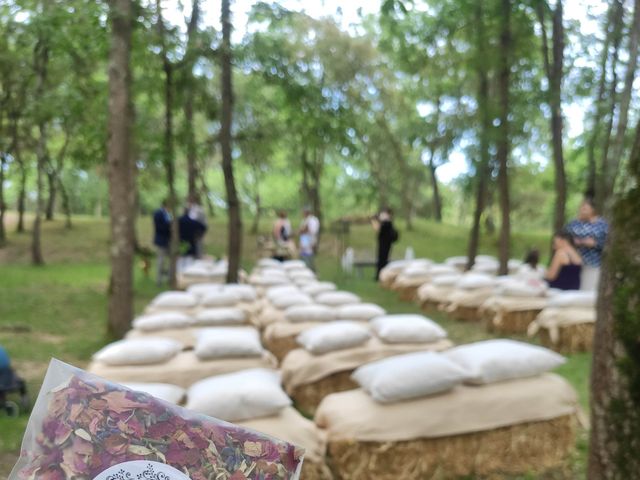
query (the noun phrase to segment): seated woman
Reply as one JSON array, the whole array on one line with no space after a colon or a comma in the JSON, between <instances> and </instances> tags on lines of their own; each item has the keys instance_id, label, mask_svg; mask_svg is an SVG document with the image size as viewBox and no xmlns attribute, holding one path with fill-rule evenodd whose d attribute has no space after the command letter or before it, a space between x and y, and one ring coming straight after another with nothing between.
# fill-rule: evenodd
<instances>
[{"instance_id":1,"label":"seated woman","mask_svg":"<svg viewBox=\"0 0 640 480\"><path fill-rule=\"evenodd\" d=\"M572 236L567 232L563 231L555 234L553 241L554 254L546 274L545 279L551 288L563 290L580 290L580 278L582 267L582 259L574 246Z\"/></svg>"}]
</instances>

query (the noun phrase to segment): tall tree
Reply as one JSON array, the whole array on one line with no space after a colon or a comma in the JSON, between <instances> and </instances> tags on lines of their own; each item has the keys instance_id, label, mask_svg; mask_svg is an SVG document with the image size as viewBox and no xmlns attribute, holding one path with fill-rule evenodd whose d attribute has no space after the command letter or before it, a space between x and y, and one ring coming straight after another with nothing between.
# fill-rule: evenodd
<instances>
[{"instance_id":1,"label":"tall tree","mask_svg":"<svg viewBox=\"0 0 640 480\"><path fill-rule=\"evenodd\" d=\"M45 169L49 161L49 157L47 144L48 138L48 119L45 112L40 112L37 121L38 138L36 147L37 169L37 195L32 237L31 251L33 264L38 265L44 264L44 260L41 245L41 229L42 213L44 209L44 181ZM34 49L34 56L33 69L36 76L36 99L43 100L46 88L49 60L49 39L44 27L40 25L38 29L38 37ZM41 6L42 10L41 14L46 18L46 13L48 9L47 2L43 2Z\"/></svg>"},{"instance_id":2,"label":"tall tree","mask_svg":"<svg viewBox=\"0 0 640 480\"><path fill-rule=\"evenodd\" d=\"M135 225L135 199L136 195L135 166L132 153L132 137L133 109L131 93L131 80L130 61L133 25L133 0L109 0L109 15L111 26L111 44L108 69L109 89L108 135L107 156L109 176L109 195L111 238L111 274L108 305L108 327L111 334L120 337L129 329L133 314L133 272Z\"/></svg>"},{"instance_id":3,"label":"tall tree","mask_svg":"<svg viewBox=\"0 0 640 480\"><path fill-rule=\"evenodd\" d=\"M174 71L174 67L170 59L167 46L166 31L162 14L161 0L156 0L157 25L161 49L160 53L162 61L164 76L164 101L165 105L164 118L163 153L163 160L169 192L168 203L172 218L171 239L169 247L169 281L171 288L177 289L177 260L179 252L179 242L178 203L175 185L175 174L173 118Z\"/></svg>"},{"instance_id":4,"label":"tall tree","mask_svg":"<svg viewBox=\"0 0 640 480\"><path fill-rule=\"evenodd\" d=\"M485 208L490 170L489 138L491 126L491 116L489 104L489 76L488 67L482 55L487 51L487 44L484 11L482 7L482 2L476 2L474 13L474 19L477 54L475 62L475 67L477 78L477 101L478 107L477 116L479 143L479 159L476 163L476 180L475 203L472 226L469 239L467 254L467 267L469 271L474 265L479 246L481 218Z\"/></svg>"},{"instance_id":5,"label":"tall tree","mask_svg":"<svg viewBox=\"0 0 640 480\"><path fill-rule=\"evenodd\" d=\"M591 379L591 433L588 478L592 480L609 480L637 478L640 467L640 457L637 452L640 445L640 359L639 350L640 328L640 219L637 214L637 208L640 203L640 121L636 127L635 138L626 174L630 187L620 194L615 201L608 243L605 253L598 300Z\"/></svg>"},{"instance_id":6,"label":"tall tree","mask_svg":"<svg viewBox=\"0 0 640 480\"><path fill-rule=\"evenodd\" d=\"M499 272L502 276L508 273L508 262L510 254L510 216L511 212L508 169L510 150L510 133L509 129L510 101L510 82L512 41L511 24L511 0L501 0L501 14L499 52L498 88L499 104L499 115L500 123L498 130L497 151L499 200L501 215L501 225L499 239L499 259L500 263Z\"/></svg>"},{"instance_id":7,"label":"tall tree","mask_svg":"<svg viewBox=\"0 0 640 480\"><path fill-rule=\"evenodd\" d=\"M587 163L588 167L585 191L590 196L595 195L597 187L597 172L596 149L600 138L602 138L602 129L599 127L605 115L605 99L607 88L607 69L610 53L609 51L612 40L612 24L619 6L619 2L612 2L608 9L604 26L605 36L602 48L600 60L598 68L598 82L597 93L595 103L595 110L592 122L592 126L587 143Z\"/></svg>"},{"instance_id":8,"label":"tall tree","mask_svg":"<svg viewBox=\"0 0 640 480\"><path fill-rule=\"evenodd\" d=\"M565 224L565 217L567 190L563 148L562 86L564 63L564 51L565 45L563 19L563 7L562 0L556 0L556 6L552 13L552 25L551 48L549 48L546 15L551 6L544 0L539 2L536 9L541 29L542 41L542 53L544 68L548 82L547 101L551 110L550 128L551 130L555 185L555 203L553 223L553 232L560 231Z\"/></svg>"},{"instance_id":9,"label":"tall tree","mask_svg":"<svg viewBox=\"0 0 640 480\"><path fill-rule=\"evenodd\" d=\"M6 166L8 162L6 161L7 157L6 153L0 150L0 247L4 246L6 242L5 217L6 207L4 191L5 171Z\"/></svg>"},{"instance_id":10,"label":"tall tree","mask_svg":"<svg viewBox=\"0 0 640 480\"><path fill-rule=\"evenodd\" d=\"M221 69L221 82L222 102L220 140L222 155L222 162L227 200L228 216L229 223L228 228L228 262L227 283L234 283L238 282L238 272L240 265L242 242L242 227L240 206L234 176L232 149L232 126L233 104L232 71L232 60L231 39L232 23L230 9L230 0L222 0L221 7L222 41L219 54Z\"/></svg>"},{"instance_id":11,"label":"tall tree","mask_svg":"<svg viewBox=\"0 0 640 480\"><path fill-rule=\"evenodd\" d=\"M618 101L618 63L620 59L621 45L623 37L625 8L623 0L614 0L615 10L613 14L612 37L612 50L610 63L609 67L611 80L609 82L607 113L607 121L603 130L603 143L600 154L600 165L597 169L597 176L595 196L598 206L603 207L605 199L605 176L604 169L609 155Z\"/></svg>"},{"instance_id":12,"label":"tall tree","mask_svg":"<svg viewBox=\"0 0 640 480\"><path fill-rule=\"evenodd\" d=\"M613 194L621 158L624 154L625 139L627 131L629 112L638 59L638 54L640 35L640 0L634 0L634 12L629 34L628 61L625 75L624 86L621 94L616 126L615 135L612 140L611 148L607 152L607 156L604 160L602 178L603 184L602 198L604 202L603 206L610 207L607 203Z\"/></svg>"},{"instance_id":13,"label":"tall tree","mask_svg":"<svg viewBox=\"0 0 640 480\"><path fill-rule=\"evenodd\" d=\"M199 190L197 185L198 175L197 153L194 120L195 80L193 71L196 61L196 56L197 52L196 45L200 13L199 0L193 0L191 14L187 27L187 44L183 67L184 71L184 95L185 95L183 108L185 123L185 136L187 163L187 173L188 195L192 198L199 198L198 194Z\"/></svg>"}]
</instances>

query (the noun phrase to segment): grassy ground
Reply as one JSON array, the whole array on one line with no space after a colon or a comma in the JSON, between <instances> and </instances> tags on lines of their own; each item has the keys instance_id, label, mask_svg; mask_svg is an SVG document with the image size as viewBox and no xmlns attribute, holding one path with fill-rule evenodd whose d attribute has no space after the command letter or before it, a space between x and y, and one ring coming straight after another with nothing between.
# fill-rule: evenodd
<instances>
[{"instance_id":1,"label":"grassy ground","mask_svg":"<svg viewBox=\"0 0 640 480\"><path fill-rule=\"evenodd\" d=\"M77 218L71 231L65 229L62 221L45 222L43 235L45 267L34 267L29 264L29 250L30 238L28 234L11 234L8 245L0 250L0 342L9 352L19 373L27 379L30 393L36 396L49 359L55 357L79 366L86 365L92 353L109 341L106 335L106 291L108 279L108 221L89 218ZM366 272L365 278L348 277L340 272L337 254L344 245L353 246L360 257L372 257L375 244L370 228L364 225L353 227L347 236L339 237L332 233L326 233L322 241L323 247L318 262L321 278L335 281L342 288L352 291L392 312L418 312L416 305L399 301L393 293L381 290L371 279L374 273ZM418 255L438 260L465 253L467 231L458 227L420 221L411 232L401 229L401 240L395 248L396 256L401 256L410 245ZM6 418L0 412L0 479L7 475L17 456L28 415L24 414L17 419ZM588 409L588 380L591 355L570 356L567 363L558 371L577 388L582 406ZM455 322L443 316L435 318L447 329L453 342L462 343L490 337L480 326ZM545 251L549 241L543 233L534 232L515 235L513 243L513 257L521 257L532 245ZM136 308L139 312L159 291L152 278L146 278L137 265L136 270ZM226 234L223 223L214 220L207 238L209 252L218 256L224 252ZM584 432L580 436L574 467L575 478L583 477L586 442ZM245 267L249 268L256 257L257 238L248 234L244 240ZM138 224L138 236L140 243L148 245L151 234L150 219L141 219ZM484 237L481 242L481 253L496 254L496 237ZM9 232L14 231L10 216Z\"/></svg>"}]
</instances>

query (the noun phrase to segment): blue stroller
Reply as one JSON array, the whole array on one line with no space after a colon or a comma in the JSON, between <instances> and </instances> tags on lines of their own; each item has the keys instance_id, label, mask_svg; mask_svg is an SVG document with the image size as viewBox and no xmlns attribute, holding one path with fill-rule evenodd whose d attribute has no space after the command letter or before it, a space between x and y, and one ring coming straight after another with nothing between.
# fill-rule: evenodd
<instances>
[{"instance_id":1,"label":"blue stroller","mask_svg":"<svg viewBox=\"0 0 640 480\"><path fill-rule=\"evenodd\" d=\"M19 415L21 409L28 411L30 404L30 400L27 391L25 381L17 375L11 367L10 360L8 355L2 346L0 346L0 412L4 411L8 415L14 417ZM18 396L17 402L10 398L14 396Z\"/></svg>"}]
</instances>

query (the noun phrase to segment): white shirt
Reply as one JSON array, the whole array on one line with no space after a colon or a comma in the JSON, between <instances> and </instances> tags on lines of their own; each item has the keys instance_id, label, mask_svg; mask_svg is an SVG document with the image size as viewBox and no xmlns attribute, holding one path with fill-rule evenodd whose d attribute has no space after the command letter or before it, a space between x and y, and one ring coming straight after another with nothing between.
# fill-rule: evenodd
<instances>
[{"instance_id":1,"label":"white shirt","mask_svg":"<svg viewBox=\"0 0 640 480\"><path fill-rule=\"evenodd\" d=\"M308 232L312 237L315 241L318 235L320 227L320 223L318 218L314 215L310 215L304 219L303 223L303 227L306 226Z\"/></svg>"}]
</instances>

